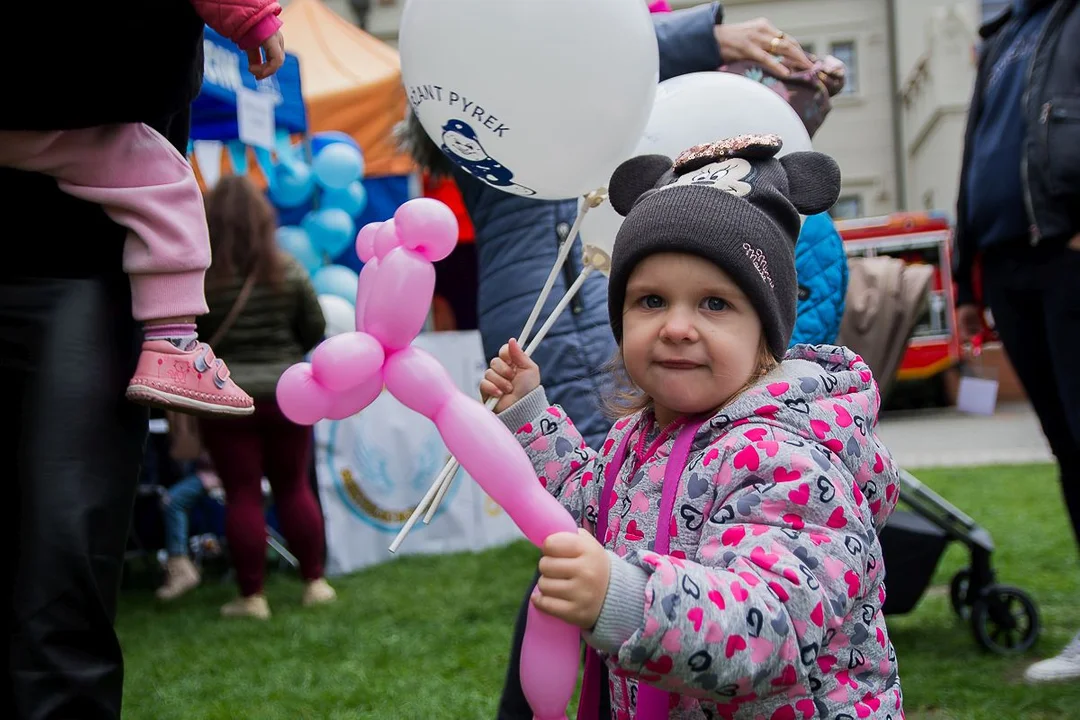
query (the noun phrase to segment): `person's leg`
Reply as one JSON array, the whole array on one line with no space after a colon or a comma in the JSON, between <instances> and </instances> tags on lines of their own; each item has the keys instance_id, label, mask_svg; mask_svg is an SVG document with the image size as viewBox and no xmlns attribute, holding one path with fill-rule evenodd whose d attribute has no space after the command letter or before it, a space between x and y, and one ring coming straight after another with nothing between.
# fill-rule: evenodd
<instances>
[{"instance_id":1,"label":"person's leg","mask_svg":"<svg viewBox=\"0 0 1080 720\"><path fill-rule=\"evenodd\" d=\"M257 425L257 416L246 418L222 419L205 419L200 422L200 432L204 446L221 481L226 497L226 537L240 592L241 598L261 597L265 572L266 554L266 538L262 492L263 462L261 441Z\"/></svg>"},{"instance_id":2,"label":"person's leg","mask_svg":"<svg viewBox=\"0 0 1080 720\"><path fill-rule=\"evenodd\" d=\"M520 679L520 658L531 596L539 576L538 571L529 586L521 604L515 621L508 666L498 708L497 720L532 720L533 714L523 692Z\"/></svg>"},{"instance_id":3,"label":"person's leg","mask_svg":"<svg viewBox=\"0 0 1080 720\"><path fill-rule=\"evenodd\" d=\"M1065 250L1060 258L1047 266L1045 275L1046 333L1050 348L1049 360L1059 391L1058 395L1065 419L1050 441L1060 466L1062 488L1075 537L1080 543L1080 375L1077 371L1077 363L1080 356L1080 295L1076 291L1080 278L1080 251Z\"/></svg>"},{"instance_id":4,"label":"person's leg","mask_svg":"<svg viewBox=\"0 0 1080 720\"><path fill-rule=\"evenodd\" d=\"M1080 541L1080 377L1076 372L1076 359L1080 354L1080 297L1076 296L1075 289L1080 276L1080 253L1065 250L1053 255L1041 257L1036 267L1043 306L1043 315L1024 317L1024 323L1037 327L1046 339L1045 346L1015 346L1015 353L1010 349L1010 357L1025 388L1030 393L1029 382L1043 392L1048 385L1053 388L1053 403L1040 395L1038 404L1032 400L1045 434L1058 462L1062 491L1075 536ZM1030 683L1080 680L1080 632L1058 655L1034 664L1025 671L1025 679ZM1027 379L1037 374L1039 379Z\"/></svg>"},{"instance_id":5,"label":"person's leg","mask_svg":"<svg viewBox=\"0 0 1080 720\"><path fill-rule=\"evenodd\" d=\"M1015 250L1010 252L999 251L987 257L984 269L984 290L995 328L1003 344L1010 361L1039 419L1043 431L1053 451L1066 457L1072 454L1068 417L1062 401L1059 384L1052 365L1050 340L1047 330L1048 309L1041 282L1042 266L1032 255Z\"/></svg>"},{"instance_id":6,"label":"person's leg","mask_svg":"<svg viewBox=\"0 0 1080 720\"><path fill-rule=\"evenodd\" d=\"M123 666L121 650L113 629L123 559L148 420L146 411L124 401L123 393L138 350L138 332L131 318L127 279L119 272L118 252L124 233L95 208L61 196L44 178L0 179L0 204L12 203L5 230L49 249L51 258L19 265L7 264L0 285L0 352L9 379L0 389L0 402L16 417L5 455L9 462L9 530L18 533L17 542L4 550L10 607L5 673L15 716L28 720L121 717ZM111 274L97 258L79 269L77 243L96 247L96 254L117 260ZM29 206L37 206L34 228L19 225ZM76 277L97 272L97 277Z\"/></svg>"},{"instance_id":7,"label":"person's leg","mask_svg":"<svg viewBox=\"0 0 1080 720\"><path fill-rule=\"evenodd\" d=\"M332 600L335 596L323 580L325 552L324 521L309 480L308 469L312 438L310 428L293 423L284 416L273 398L260 399L256 410L260 424L267 478L271 486L274 502L289 549L299 560L301 577L309 584L304 600L309 604Z\"/></svg>"},{"instance_id":8,"label":"person's leg","mask_svg":"<svg viewBox=\"0 0 1080 720\"><path fill-rule=\"evenodd\" d=\"M166 551L172 557L188 555L188 542L188 513L194 505L205 493L202 482L197 475L192 474L185 477L170 487L162 501L162 506Z\"/></svg>"},{"instance_id":9,"label":"person's leg","mask_svg":"<svg viewBox=\"0 0 1080 720\"><path fill-rule=\"evenodd\" d=\"M1048 282L1055 273L1054 266L1062 262L1062 257L1048 258L1044 252L1019 246L989 253L984 264L984 289L998 335L1038 417L1043 431L1057 459L1067 506L1076 502L1069 496L1077 481L1077 449L1070 427L1070 420L1056 370L1052 336L1058 332L1050 327L1054 294L1048 287ZM1080 635L1059 656L1035 664L1027 669L1024 677L1030 682L1070 679L1080 677Z\"/></svg>"},{"instance_id":10,"label":"person's leg","mask_svg":"<svg viewBox=\"0 0 1080 720\"><path fill-rule=\"evenodd\" d=\"M201 575L189 556L189 525L188 514L193 506L205 493L202 482L197 475L191 473L170 487L162 502L162 508L166 550L168 554L166 582L157 590L156 596L162 600L171 600L181 596L197 586L201 580Z\"/></svg>"}]
</instances>

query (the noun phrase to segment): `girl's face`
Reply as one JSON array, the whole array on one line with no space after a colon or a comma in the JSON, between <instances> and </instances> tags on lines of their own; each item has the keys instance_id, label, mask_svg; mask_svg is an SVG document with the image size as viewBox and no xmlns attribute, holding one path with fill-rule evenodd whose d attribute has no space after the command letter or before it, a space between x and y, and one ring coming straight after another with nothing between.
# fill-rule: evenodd
<instances>
[{"instance_id":1,"label":"girl's face","mask_svg":"<svg viewBox=\"0 0 1080 720\"><path fill-rule=\"evenodd\" d=\"M695 415L715 410L724 404L747 383L757 370L763 330L756 312L745 295L728 275L711 262L693 255L678 253L662 253L649 256L636 266L629 279L623 311L623 361L630 378L652 399L658 423L663 427L681 415Z\"/></svg>"}]
</instances>

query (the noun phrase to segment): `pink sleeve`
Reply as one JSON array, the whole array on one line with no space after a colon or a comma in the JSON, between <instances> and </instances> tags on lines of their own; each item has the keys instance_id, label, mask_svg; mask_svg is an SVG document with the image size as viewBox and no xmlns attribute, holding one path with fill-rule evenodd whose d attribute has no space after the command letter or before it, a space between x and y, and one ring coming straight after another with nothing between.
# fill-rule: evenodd
<instances>
[{"instance_id":1,"label":"pink sleeve","mask_svg":"<svg viewBox=\"0 0 1080 720\"><path fill-rule=\"evenodd\" d=\"M207 25L245 50L257 47L281 28L281 22L277 17L282 8L276 0L191 0L195 10Z\"/></svg>"}]
</instances>

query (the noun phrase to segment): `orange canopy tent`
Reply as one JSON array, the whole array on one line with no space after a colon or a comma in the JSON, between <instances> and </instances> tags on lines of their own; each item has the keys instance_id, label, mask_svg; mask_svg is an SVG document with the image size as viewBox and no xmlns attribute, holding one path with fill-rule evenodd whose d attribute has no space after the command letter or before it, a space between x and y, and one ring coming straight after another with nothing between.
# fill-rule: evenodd
<instances>
[{"instance_id":1,"label":"orange canopy tent","mask_svg":"<svg viewBox=\"0 0 1080 720\"><path fill-rule=\"evenodd\" d=\"M335 130L344 132L356 139L364 153L367 177L407 175L415 169L410 157L397 151L392 136L393 126L405 116L406 98L401 79L400 61L397 51L336 14L320 0L292 0L281 14L287 49L299 57L302 83L311 132Z\"/></svg>"}]
</instances>

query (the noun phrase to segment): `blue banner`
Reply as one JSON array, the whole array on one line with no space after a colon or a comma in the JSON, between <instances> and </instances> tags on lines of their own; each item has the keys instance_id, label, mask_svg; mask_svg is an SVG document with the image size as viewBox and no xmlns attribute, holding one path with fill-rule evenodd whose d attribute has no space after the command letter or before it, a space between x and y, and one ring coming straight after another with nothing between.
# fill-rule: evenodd
<instances>
[{"instance_id":1,"label":"blue banner","mask_svg":"<svg viewBox=\"0 0 1080 720\"><path fill-rule=\"evenodd\" d=\"M237 120L237 90L241 87L275 95L275 123L277 128L294 134L307 131L307 117L302 95L299 62L296 56L287 54L284 65L274 76L259 82L249 71L246 53L208 27L204 30L204 79L201 92L192 104L192 123L191 136L193 140L235 140L239 135Z\"/></svg>"}]
</instances>

